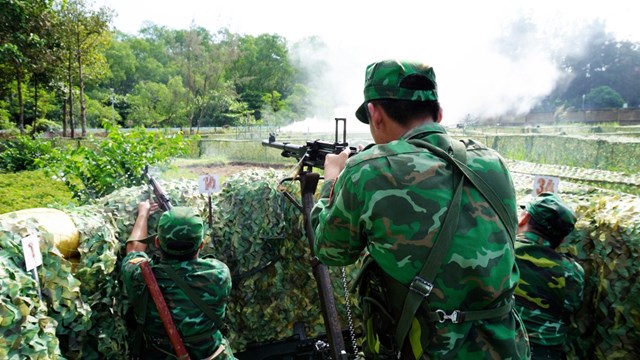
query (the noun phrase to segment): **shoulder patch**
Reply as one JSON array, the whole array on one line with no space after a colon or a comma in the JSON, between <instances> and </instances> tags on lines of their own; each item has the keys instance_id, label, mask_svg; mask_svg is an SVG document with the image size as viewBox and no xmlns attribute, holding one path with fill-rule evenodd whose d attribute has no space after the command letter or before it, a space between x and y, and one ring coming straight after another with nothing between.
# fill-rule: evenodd
<instances>
[{"instance_id":1,"label":"shoulder patch","mask_svg":"<svg viewBox=\"0 0 640 360\"><path fill-rule=\"evenodd\" d=\"M142 257L135 257L137 258L133 258L128 261L131 264L137 264L141 262L146 261L146 259Z\"/></svg>"}]
</instances>

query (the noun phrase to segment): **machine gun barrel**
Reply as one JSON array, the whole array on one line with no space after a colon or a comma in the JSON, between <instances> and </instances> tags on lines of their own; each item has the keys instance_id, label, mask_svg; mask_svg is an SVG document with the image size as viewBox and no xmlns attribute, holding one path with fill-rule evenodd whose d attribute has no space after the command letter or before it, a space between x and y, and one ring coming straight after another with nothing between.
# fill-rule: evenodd
<instances>
[{"instance_id":1,"label":"machine gun barrel","mask_svg":"<svg viewBox=\"0 0 640 360\"><path fill-rule=\"evenodd\" d=\"M281 156L285 157L294 157L304 165L312 168L314 167L324 169L325 157L329 154L338 154L349 147L351 151L349 156L355 155L359 150L354 147L350 147L346 141L346 118L335 118L336 126L335 141L331 142L318 140L306 141L306 145L296 145L288 143L276 142L274 134L270 134L269 139L261 141L263 146L276 148L282 150ZM341 120L343 123L343 131L342 142L339 141L339 129L338 124Z\"/></svg>"}]
</instances>

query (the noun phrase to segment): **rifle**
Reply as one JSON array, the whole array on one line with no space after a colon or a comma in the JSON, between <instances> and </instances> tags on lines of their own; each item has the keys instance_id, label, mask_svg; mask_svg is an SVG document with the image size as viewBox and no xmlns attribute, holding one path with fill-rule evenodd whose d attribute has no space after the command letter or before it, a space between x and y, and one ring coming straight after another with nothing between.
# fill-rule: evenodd
<instances>
[{"instance_id":1,"label":"rifle","mask_svg":"<svg viewBox=\"0 0 640 360\"><path fill-rule=\"evenodd\" d=\"M336 124L335 143L317 140L313 141L307 141L306 145L298 146L285 143L279 143L275 141L275 136L271 133L268 141L262 141L262 145L282 149L282 157L293 157L299 160L303 166L299 166L295 177L280 179L280 185L288 181L299 181L301 192L301 202L288 192L283 192L284 196L294 204L303 214L304 229L311 252L312 273L316 281L320 300L320 304L326 331L326 337L329 343L329 351L333 360L343 360L349 358L345 346L343 334L338 317L331 280L327 266L319 262L314 253L314 245L315 239L314 230L311 224L310 214L314 204L314 195L320 178L319 174L312 171L312 167L323 168L326 155L339 153L349 146L346 140L346 118L335 118ZM343 124L343 141L339 143L338 132L338 124L341 120ZM318 349L314 352L320 352L321 341L314 344ZM350 156L354 155L358 150L350 146L351 151Z\"/></svg>"},{"instance_id":2,"label":"rifle","mask_svg":"<svg viewBox=\"0 0 640 360\"><path fill-rule=\"evenodd\" d=\"M306 166L324 169L324 163L326 155L331 154L338 154L348 147L351 149L350 156L354 155L358 150L354 147L349 147L346 141L346 118L335 118L336 123L335 140L333 143L319 140L307 141L305 145L296 145L284 142L280 143L275 141L275 135L270 134L269 139L261 141L263 146L271 147L281 149L283 157L292 157L300 161ZM338 122L343 121L343 137L342 142L339 142L338 133Z\"/></svg>"},{"instance_id":3,"label":"rifle","mask_svg":"<svg viewBox=\"0 0 640 360\"><path fill-rule=\"evenodd\" d=\"M144 174L148 181L153 191L160 209L163 211L171 210L173 206L170 199L166 193L162 188L158 182L149 174L148 169L148 165L146 165L144 169Z\"/></svg>"}]
</instances>

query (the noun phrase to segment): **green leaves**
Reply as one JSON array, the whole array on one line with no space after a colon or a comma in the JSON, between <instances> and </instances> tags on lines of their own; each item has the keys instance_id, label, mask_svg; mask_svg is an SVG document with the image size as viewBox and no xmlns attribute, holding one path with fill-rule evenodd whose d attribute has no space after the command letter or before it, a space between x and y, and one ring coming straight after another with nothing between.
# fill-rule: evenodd
<instances>
[{"instance_id":1,"label":"green leaves","mask_svg":"<svg viewBox=\"0 0 640 360\"><path fill-rule=\"evenodd\" d=\"M117 126L105 121L103 125L108 133L106 138L100 139L89 136L88 144L55 151L51 156L55 159L48 169L53 174L61 178L70 188L76 198L83 202L107 195L117 189L141 184L144 180L143 171L145 165L163 164L172 157L182 155L188 152L190 140L183 137L181 133L175 134L160 131L152 132L142 128L136 128L126 132L120 130Z\"/></svg>"},{"instance_id":2,"label":"green leaves","mask_svg":"<svg viewBox=\"0 0 640 360\"><path fill-rule=\"evenodd\" d=\"M33 139L29 136L25 136L19 135L13 140L6 142L4 151L0 152L0 172L15 172L27 170L35 170L39 168L44 164L48 162L53 151L51 142L39 139Z\"/></svg>"}]
</instances>

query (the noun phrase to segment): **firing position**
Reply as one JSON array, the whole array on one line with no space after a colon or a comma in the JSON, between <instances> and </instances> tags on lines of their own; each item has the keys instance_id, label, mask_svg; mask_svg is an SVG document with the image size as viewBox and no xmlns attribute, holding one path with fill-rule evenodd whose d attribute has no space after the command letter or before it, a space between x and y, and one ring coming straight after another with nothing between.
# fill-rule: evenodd
<instances>
[{"instance_id":1,"label":"firing position","mask_svg":"<svg viewBox=\"0 0 640 360\"><path fill-rule=\"evenodd\" d=\"M178 358L179 353L176 349L176 334L169 336L165 326L167 318L163 319L148 288L148 281L143 275L141 263L148 262L170 312L170 317L177 330L177 335L191 359L214 359L221 360L234 359L232 351L221 331L232 284L229 269L223 262L213 259L203 259L198 256L203 244L203 223L201 217L189 207L174 207L162 214L159 221L155 242L161 253L161 259L155 264L145 252L147 246L143 239L147 238L147 224L149 215L157 209L157 205L144 201L138 204L138 213L130 238L127 242L126 249L127 254L122 263L122 275L127 295L133 306L139 333L133 345L134 357L150 359L173 359Z\"/></svg>"},{"instance_id":2,"label":"firing position","mask_svg":"<svg viewBox=\"0 0 640 360\"><path fill-rule=\"evenodd\" d=\"M554 193L542 193L527 205L520 218L516 240L516 252L517 262L520 272L520 280L515 292L516 298L516 307L520 314L529 335L531 346L532 359L566 359L564 346L566 342L568 330L575 312L579 309L582 300L584 287L584 271L581 265L567 255L556 251L558 247L566 236L574 230L577 215Z\"/></svg>"},{"instance_id":3,"label":"firing position","mask_svg":"<svg viewBox=\"0 0 640 360\"><path fill-rule=\"evenodd\" d=\"M312 215L316 238L315 253L320 261L328 265L350 265L365 255L359 281L360 304L363 310L366 339L364 350L368 359L521 359L529 357L529 347L524 326L513 308L513 295L518 279L513 243L517 226L516 200L511 176L503 160L498 153L473 140L462 142L451 138L440 124L442 117L434 71L431 66L415 62L388 60L368 65L365 76L364 99L355 116L369 127L375 143L348 159L348 149L338 155L328 155L325 164L325 181Z\"/></svg>"}]
</instances>

